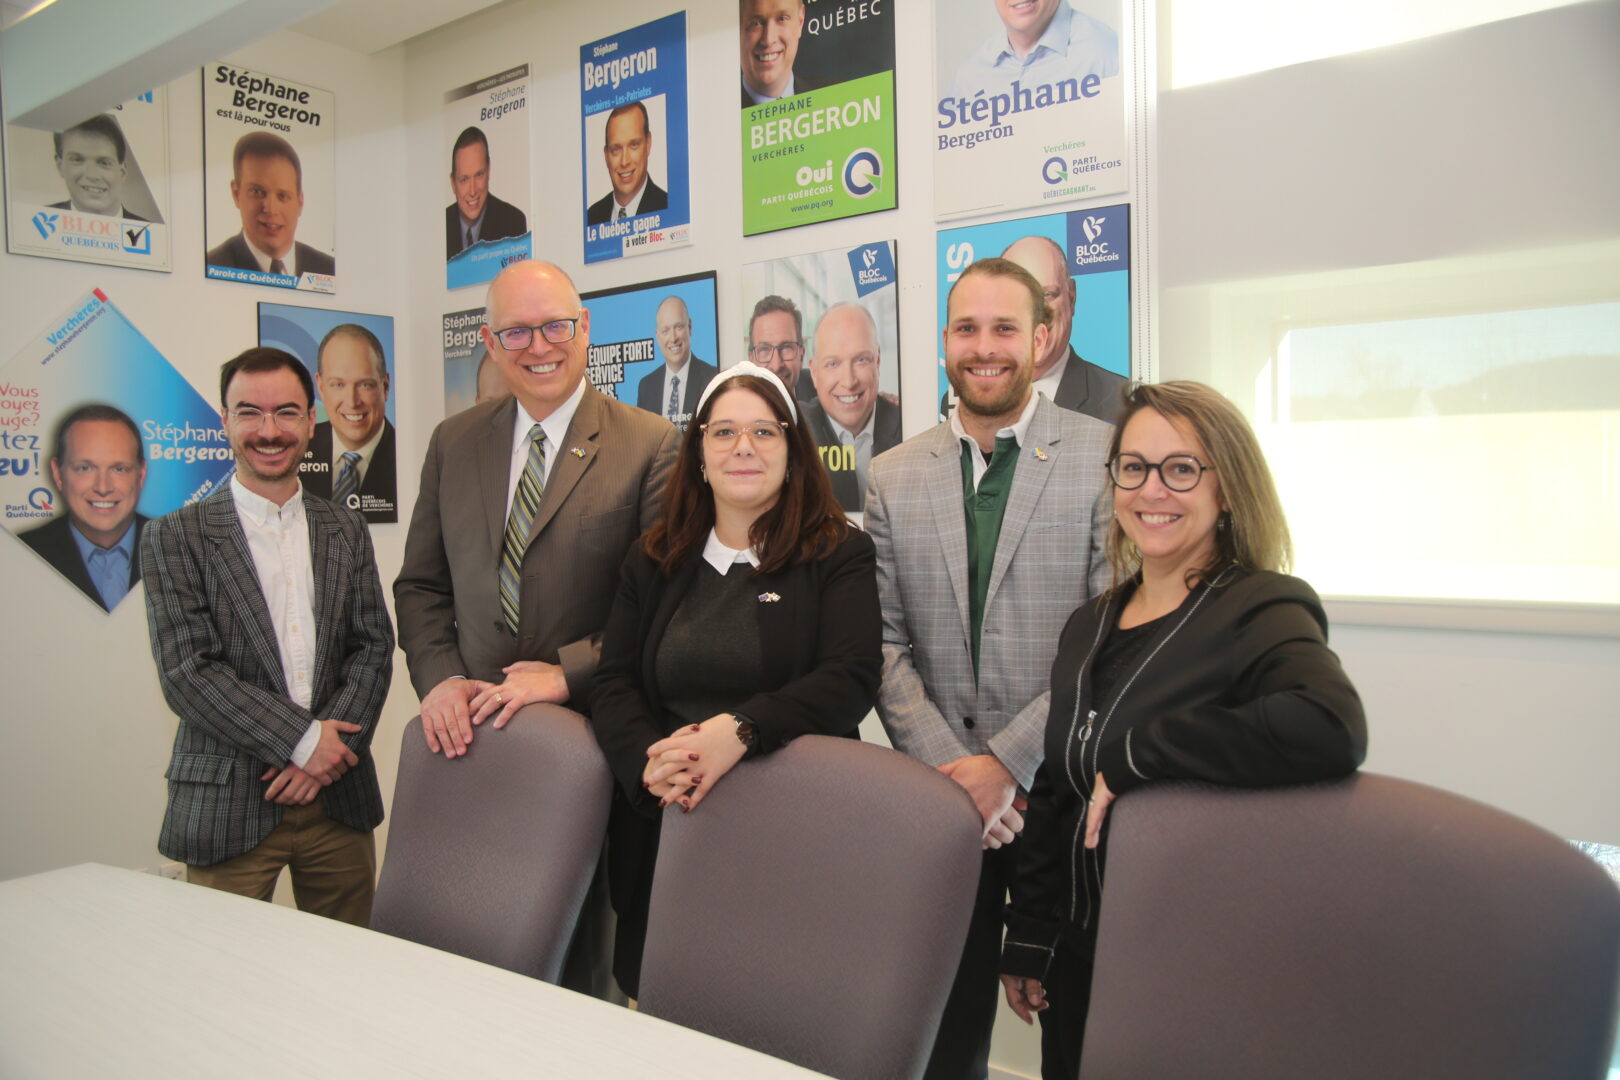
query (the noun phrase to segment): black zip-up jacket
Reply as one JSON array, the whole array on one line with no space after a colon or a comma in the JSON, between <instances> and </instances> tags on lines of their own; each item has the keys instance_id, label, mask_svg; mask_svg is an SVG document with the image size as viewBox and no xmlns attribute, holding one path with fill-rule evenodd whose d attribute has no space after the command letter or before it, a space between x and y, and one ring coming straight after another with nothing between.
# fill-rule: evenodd
<instances>
[{"instance_id":1,"label":"black zip-up jacket","mask_svg":"<svg viewBox=\"0 0 1620 1080\"><path fill-rule=\"evenodd\" d=\"M1091 665L1135 587L1126 585L1101 601L1082 605L1065 626L1055 660L1043 765L1031 790L1017 877L1012 888L1001 971L1044 980L1057 940L1088 953L1095 941L1107 832L1097 850L1083 848L1086 805L1098 772L1117 795L1153 780L1192 779L1228 785L1258 787L1308 782L1349 774L1365 759L1366 729L1360 698L1326 643L1326 618L1316 594L1304 581L1285 575L1231 567L1195 587L1180 607L1161 621L1137 664L1120 678L1108 701L1094 700L1090 685Z\"/></svg>"}]
</instances>

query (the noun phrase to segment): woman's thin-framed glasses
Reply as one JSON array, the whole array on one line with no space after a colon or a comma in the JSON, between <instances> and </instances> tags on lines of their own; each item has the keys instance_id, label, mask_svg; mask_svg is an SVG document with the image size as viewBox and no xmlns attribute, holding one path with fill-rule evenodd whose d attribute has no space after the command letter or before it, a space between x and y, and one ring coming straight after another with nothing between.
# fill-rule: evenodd
<instances>
[{"instance_id":1,"label":"woman's thin-framed glasses","mask_svg":"<svg viewBox=\"0 0 1620 1080\"><path fill-rule=\"evenodd\" d=\"M1205 465L1193 455L1172 455L1157 463L1151 463L1135 453L1120 453L1106 465L1114 484L1123 490L1134 490L1143 486L1151 472L1157 470L1165 487L1174 492L1188 492L1198 485L1204 471L1212 470L1214 466Z\"/></svg>"},{"instance_id":2,"label":"woman's thin-framed glasses","mask_svg":"<svg viewBox=\"0 0 1620 1080\"><path fill-rule=\"evenodd\" d=\"M804 352L802 343L797 341L788 341L774 344L763 342L752 345L749 351L750 358L755 362L764 365L769 363L773 354L777 355L785 363L792 363L802 359Z\"/></svg>"},{"instance_id":3,"label":"woman's thin-framed glasses","mask_svg":"<svg viewBox=\"0 0 1620 1080\"><path fill-rule=\"evenodd\" d=\"M710 421L700 426L700 430L707 445L716 450L730 449L744 433L748 436L756 450L775 445L783 438L789 426L785 421L760 421L748 424L741 424L730 421Z\"/></svg>"},{"instance_id":4,"label":"woman's thin-framed glasses","mask_svg":"<svg viewBox=\"0 0 1620 1080\"><path fill-rule=\"evenodd\" d=\"M575 338L580 317L557 319L535 326L515 326L492 332L502 347L509 351L519 351L527 348L532 344L534 331L539 331L543 339L552 344L562 344Z\"/></svg>"},{"instance_id":5,"label":"woman's thin-framed glasses","mask_svg":"<svg viewBox=\"0 0 1620 1080\"><path fill-rule=\"evenodd\" d=\"M234 422L246 428L255 429L262 427L265 417L271 417L277 427L286 430L292 430L308 416L308 410L293 406L287 406L268 412L252 406L239 406L231 410L231 416Z\"/></svg>"}]
</instances>

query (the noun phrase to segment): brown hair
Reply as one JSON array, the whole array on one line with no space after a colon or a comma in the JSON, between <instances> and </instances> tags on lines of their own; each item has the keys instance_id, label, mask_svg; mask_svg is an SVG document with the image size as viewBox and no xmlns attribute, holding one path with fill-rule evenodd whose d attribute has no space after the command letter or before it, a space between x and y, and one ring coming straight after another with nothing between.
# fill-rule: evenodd
<instances>
[{"instance_id":1,"label":"brown hair","mask_svg":"<svg viewBox=\"0 0 1620 1080\"><path fill-rule=\"evenodd\" d=\"M846 537L852 527L834 497L830 479L805 424L792 422L778 389L755 375L737 375L711 395L686 428L672 477L666 487L661 517L643 537L644 549L669 577L696 552L701 550L716 519L713 495L702 477L702 429L723 391L747 389L766 401L777 419L787 423L788 472L776 504L752 522L748 539L760 558L760 573L775 573L826 554Z\"/></svg>"},{"instance_id":2,"label":"brown hair","mask_svg":"<svg viewBox=\"0 0 1620 1080\"><path fill-rule=\"evenodd\" d=\"M1232 563L1254 570L1286 571L1292 560L1292 548L1285 516L1262 451L1249 423L1231 402L1209 386L1191 380L1162 383L1127 385L1108 452L1109 462L1118 454L1128 420L1144 409L1152 409L1168 419L1186 424L1200 443L1217 473L1226 527L1215 532L1215 550L1208 564L1189 571L1189 585ZM1110 519L1104 548L1113 570L1112 588L1116 588L1139 571L1142 557L1115 517Z\"/></svg>"},{"instance_id":3,"label":"brown hair","mask_svg":"<svg viewBox=\"0 0 1620 1080\"><path fill-rule=\"evenodd\" d=\"M1054 313L1046 300L1044 287L1026 268L1010 260L999 257L987 257L973 262L961 273L947 295L947 313L951 296L961 281L971 276L1003 277L1013 279L1031 293L1033 321L1030 328L1039 325L1051 326Z\"/></svg>"}]
</instances>

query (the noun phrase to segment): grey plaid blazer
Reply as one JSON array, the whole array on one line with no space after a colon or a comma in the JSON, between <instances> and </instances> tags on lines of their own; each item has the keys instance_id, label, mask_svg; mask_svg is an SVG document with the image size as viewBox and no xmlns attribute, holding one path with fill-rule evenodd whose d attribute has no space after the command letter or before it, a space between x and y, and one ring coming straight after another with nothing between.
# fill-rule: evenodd
<instances>
[{"instance_id":1,"label":"grey plaid blazer","mask_svg":"<svg viewBox=\"0 0 1620 1080\"><path fill-rule=\"evenodd\" d=\"M1103 464L1113 426L1088 416L1064 410L1041 398L1018 459L989 583L981 643L981 681L975 686L971 657L968 562L960 444L947 421L873 460L866 494L864 527L876 543L883 628L884 671L877 707L891 742L898 748L934 767L963 756L993 753L1027 791L1042 760L1051 668L1061 630L1076 607L1105 586L1110 578L1098 524L1111 509Z\"/></svg>"},{"instance_id":2,"label":"grey plaid blazer","mask_svg":"<svg viewBox=\"0 0 1620 1080\"><path fill-rule=\"evenodd\" d=\"M371 830L383 820L383 807L369 744L390 683L394 641L367 528L359 515L304 492L315 588L316 646L311 711L300 708L287 695L279 647L228 483L206 498L149 523L140 543L150 636L162 691L180 721L167 773L168 801L159 841L161 854L191 865L210 865L254 849L280 821L282 808L264 800L266 767L285 765L313 719L338 719L362 725L363 731L343 737L361 761L321 794L330 818L360 830Z\"/></svg>"}]
</instances>

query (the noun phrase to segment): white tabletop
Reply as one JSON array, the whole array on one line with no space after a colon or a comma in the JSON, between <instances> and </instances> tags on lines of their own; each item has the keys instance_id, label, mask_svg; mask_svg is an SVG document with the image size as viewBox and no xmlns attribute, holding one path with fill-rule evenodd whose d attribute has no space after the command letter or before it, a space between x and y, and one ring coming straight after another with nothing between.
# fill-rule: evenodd
<instances>
[{"instance_id":1,"label":"white tabletop","mask_svg":"<svg viewBox=\"0 0 1620 1080\"><path fill-rule=\"evenodd\" d=\"M0 1076L17 1077L409 1077L726 1078L801 1080L820 1075L709 1036L474 961L297 911L128 870L87 864L0 883Z\"/></svg>"}]
</instances>

